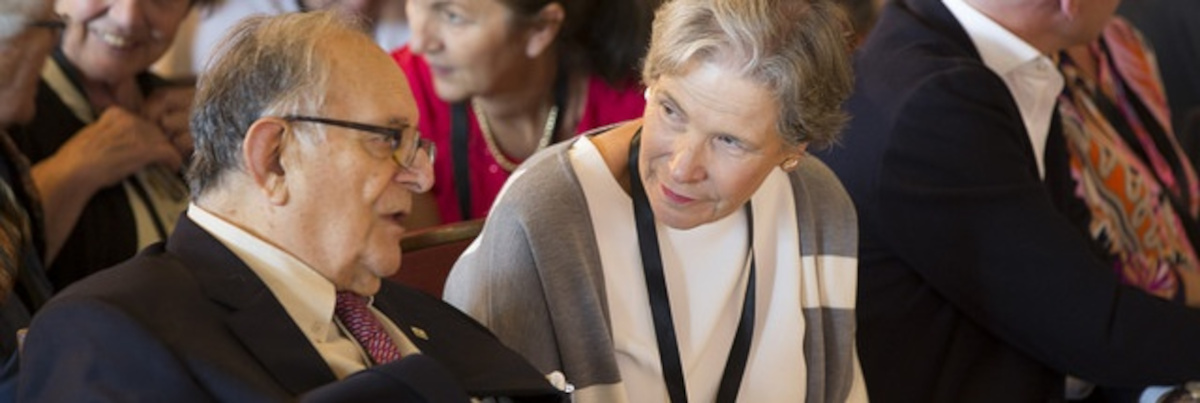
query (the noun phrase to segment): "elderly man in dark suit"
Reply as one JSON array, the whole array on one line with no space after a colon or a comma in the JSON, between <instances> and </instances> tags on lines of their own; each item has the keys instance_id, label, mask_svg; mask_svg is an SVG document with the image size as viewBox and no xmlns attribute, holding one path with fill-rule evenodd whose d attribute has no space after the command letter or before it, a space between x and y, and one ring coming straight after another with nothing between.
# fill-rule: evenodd
<instances>
[{"instance_id":1,"label":"elderly man in dark suit","mask_svg":"<svg viewBox=\"0 0 1200 403\"><path fill-rule=\"evenodd\" d=\"M1111 267L1097 258L1082 227L1079 208L1054 110L1063 81L1049 55L1096 38L1119 0L895 0L886 6L873 32L856 56L857 84L847 108L852 116L844 145L821 156L840 177L857 205L861 228L858 320L861 360L870 397L877 402L1028 402L1063 400L1067 373L1101 385L1131 386L1180 383L1200 377L1200 313L1118 283Z\"/></svg>"},{"instance_id":2,"label":"elderly man in dark suit","mask_svg":"<svg viewBox=\"0 0 1200 403\"><path fill-rule=\"evenodd\" d=\"M475 322L443 302L411 289L380 281L400 267L401 221L410 210L412 195L431 186L430 148L415 130L418 112L402 72L358 27L326 12L250 18L233 30L199 86L191 123L197 147L188 173L193 202L167 242L150 247L131 260L74 285L52 300L34 319L21 358L18 401L289 401L316 389L315 400L465 401L469 397L509 396L522 400L559 400L559 392L532 367Z\"/></svg>"}]
</instances>

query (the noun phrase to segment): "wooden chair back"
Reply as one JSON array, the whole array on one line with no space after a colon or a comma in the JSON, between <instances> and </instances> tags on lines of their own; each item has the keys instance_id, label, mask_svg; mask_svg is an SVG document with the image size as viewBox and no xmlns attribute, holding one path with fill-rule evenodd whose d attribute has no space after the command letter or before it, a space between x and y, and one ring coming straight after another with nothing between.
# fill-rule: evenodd
<instances>
[{"instance_id":1,"label":"wooden chair back","mask_svg":"<svg viewBox=\"0 0 1200 403\"><path fill-rule=\"evenodd\" d=\"M402 252L402 261L400 269L389 279L415 288L440 298L449 272L458 258L480 232L484 223L483 219L445 224L416 231L405 235L401 242Z\"/></svg>"}]
</instances>

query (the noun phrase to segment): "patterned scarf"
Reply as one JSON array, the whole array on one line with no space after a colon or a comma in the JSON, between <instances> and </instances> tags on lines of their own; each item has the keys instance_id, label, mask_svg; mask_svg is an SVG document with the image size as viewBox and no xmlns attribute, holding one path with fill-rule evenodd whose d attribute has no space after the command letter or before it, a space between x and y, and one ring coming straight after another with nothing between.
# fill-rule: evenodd
<instances>
[{"instance_id":1,"label":"patterned scarf","mask_svg":"<svg viewBox=\"0 0 1200 403\"><path fill-rule=\"evenodd\" d=\"M1065 53L1059 62L1067 85L1059 99L1059 109L1068 146L1072 176L1077 183L1075 194L1087 204L1090 214L1089 234L1109 252L1113 268L1123 281L1162 298L1200 307L1200 263L1194 246L1200 214L1200 184L1193 166L1176 140L1170 121L1166 100L1153 53L1143 42L1139 33L1123 20L1114 19L1107 26L1100 40L1089 45L1089 55L1097 62L1096 80L1092 82Z\"/></svg>"}]
</instances>

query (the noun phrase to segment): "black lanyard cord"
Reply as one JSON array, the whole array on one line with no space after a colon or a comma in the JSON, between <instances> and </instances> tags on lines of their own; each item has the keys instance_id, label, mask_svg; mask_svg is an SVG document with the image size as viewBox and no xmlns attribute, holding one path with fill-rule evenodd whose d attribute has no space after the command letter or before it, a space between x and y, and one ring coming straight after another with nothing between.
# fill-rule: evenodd
<instances>
[{"instance_id":1,"label":"black lanyard cord","mask_svg":"<svg viewBox=\"0 0 1200 403\"><path fill-rule=\"evenodd\" d=\"M631 142L628 163L636 227L649 300L655 327L655 332L664 379L671 403L684 403L688 401L682 367L663 269L654 216L640 178L638 160L640 149L640 129ZM753 254L753 219L751 206L747 201L746 208L750 269L741 315L716 398L717 403L734 402L743 378L753 335L755 312L756 263Z\"/></svg>"}]
</instances>

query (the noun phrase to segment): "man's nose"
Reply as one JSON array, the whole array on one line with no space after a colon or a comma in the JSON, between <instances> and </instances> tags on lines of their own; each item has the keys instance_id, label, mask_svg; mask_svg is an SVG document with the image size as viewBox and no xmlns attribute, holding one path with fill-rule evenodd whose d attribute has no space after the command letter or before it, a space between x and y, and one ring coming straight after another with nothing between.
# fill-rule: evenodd
<instances>
[{"instance_id":1,"label":"man's nose","mask_svg":"<svg viewBox=\"0 0 1200 403\"><path fill-rule=\"evenodd\" d=\"M412 191L416 193L423 193L430 190L435 181L432 163L428 155L423 152L419 152L415 159L411 167L401 167L400 172L397 179Z\"/></svg>"}]
</instances>

